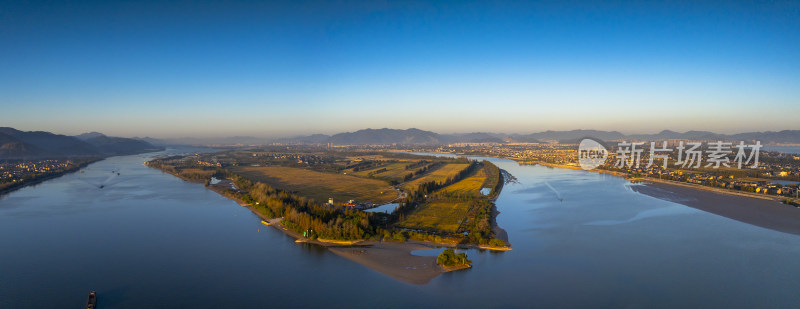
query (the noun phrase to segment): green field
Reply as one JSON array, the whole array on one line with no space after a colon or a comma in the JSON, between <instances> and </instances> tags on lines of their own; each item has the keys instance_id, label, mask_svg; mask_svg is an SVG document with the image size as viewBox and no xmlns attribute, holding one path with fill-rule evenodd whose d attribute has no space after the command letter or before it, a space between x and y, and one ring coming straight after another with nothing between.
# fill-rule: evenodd
<instances>
[{"instance_id":1,"label":"green field","mask_svg":"<svg viewBox=\"0 0 800 309\"><path fill-rule=\"evenodd\" d=\"M399 181L403 179L403 175L404 176L414 171L412 170L406 170L405 167L414 162L397 162L399 163L394 163L384 167L384 168L388 169L386 171L379 173L373 175L373 177L386 178L397 180Z\"/></svg>"},{"instance_id":2,"label":"green field","mask_svg":"<svg viewBox=\"0 0 800 309\"><path fill-rule=\"evenodd\" d=\"M276 188L289 191L296 191L299 195L312 198L318 202L325 203L330 198L334 198L335 203L342 203L352 199L361 202L368 202L378 204L389 202L397 197L397 193L384 181L347 175L321 172L299 168L274 166L266 167L238 167L231 169L235 173L250 180L266 183Z\"/></svg>"},{"instance_id":3,"label":"green field","mask_svg":"<svg viewBox=\"0 0 800 309\"><path fill-rule=\"evenodd\" d=\"M408 216L403 221L398 222L397 226L406 228L430 230L438 230L451 233L457 232L463 220L467 217L470 208L469 203L445 201L434 201L425 203Z\"/></svg>"},{"instance_id":4,"label":"green field","mask_svg":"<svg viewBox=\"0 0 800 309\"><path fill-rule=\"evenodd\" d=\"M466 163L449 163L433 171L429 172L422 177L413 180L403 184L403 188L412 190L416 189L419 185L423 183L432 181L439 182L445 182L449 178L453 177L460 172L470 165Z\"/></svg>"},{"instance_id":5,"label":"green field","mask_svg":"<svg viewBox=\"0 0 800 309\"><path fill-rule=\"evenodd\" d=\"M365 170L353 172L350 168L347 173L349 175L354 175L364 177L368 177L370 176L378 178L387 178L397 180L401 180L403 176L411 172L405 169L405 165L406 166L414 162L397 162L384 164L380 166ZM375 173L376 171L386 169L386 170L379 173Z\"/></svg>"},{"instance_id":6,"label":"green field","mask_svg":"<svg viewBox=\"0 0 800 309\"><path fill-rule=\"evenodd\" d=\"M440 190L439 192L444 193L454 193L459 194L480 195L480 190L485 187L488 180L487 172L486 172L485 168L480 168L474 173L470 176Z\"/></svg>"}]
</instances>

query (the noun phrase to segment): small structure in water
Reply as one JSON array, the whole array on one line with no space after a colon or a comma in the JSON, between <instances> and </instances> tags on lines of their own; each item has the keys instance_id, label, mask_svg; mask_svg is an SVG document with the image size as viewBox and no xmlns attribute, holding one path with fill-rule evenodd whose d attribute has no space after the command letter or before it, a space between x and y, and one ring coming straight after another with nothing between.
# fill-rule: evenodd
<instances>
[{"instance_id":1,"label":"small structure in water","mask_svg":"<svg viewBox=\"0 0 800 309\"><path fill-rule=\"evenodd\" d=\"M95 290L89 293L89 294L87 302L87 309L95 309L97 306L97 298Z\"/></svg>"}]
</instances>

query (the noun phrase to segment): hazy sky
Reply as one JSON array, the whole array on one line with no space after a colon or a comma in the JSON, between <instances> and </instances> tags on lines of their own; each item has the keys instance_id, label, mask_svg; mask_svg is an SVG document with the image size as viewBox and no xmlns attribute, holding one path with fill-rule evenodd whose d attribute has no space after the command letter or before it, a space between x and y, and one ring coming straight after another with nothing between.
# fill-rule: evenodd
<instances>
[{"instance_id":1,"label":"hazy sky","mask_svg":"<svg viewBox=\"0 0 800 309\"><path fill-rule=\"evenodd\" d=\"M95 130L114 135L164 137L254 135L273 136L350 131L366 128L419 128L443 133L483 131L528 133L545 130L596 129L649 133L664 129L730 132L800 129L800 1L780 1L756 4L727 1L711 4L634 4L548 1L536 4L511 3L415 2L289 1L285 4L231 3L77 1L40 4L4 0L0 8L0 126L74 134Z\"/></svg>"}]
</instances>

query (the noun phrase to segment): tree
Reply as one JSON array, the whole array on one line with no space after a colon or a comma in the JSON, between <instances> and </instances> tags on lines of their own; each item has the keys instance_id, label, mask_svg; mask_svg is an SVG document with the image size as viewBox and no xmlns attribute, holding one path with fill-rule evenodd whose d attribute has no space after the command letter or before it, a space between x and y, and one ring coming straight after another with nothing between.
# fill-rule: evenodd
<instances>
[{"instance_id":1,"label":"tree","mask_svg":"<svg viewBox=\"0 0 800 309\"><path fill-rule=\"evenodd\" d=\"M453 249L447 247L437 258L437 264L449 267L459 266L466 265L471 265L472 261L467 258L466 253L460 253L456 254Z\"/></svg>"}]
</instances>

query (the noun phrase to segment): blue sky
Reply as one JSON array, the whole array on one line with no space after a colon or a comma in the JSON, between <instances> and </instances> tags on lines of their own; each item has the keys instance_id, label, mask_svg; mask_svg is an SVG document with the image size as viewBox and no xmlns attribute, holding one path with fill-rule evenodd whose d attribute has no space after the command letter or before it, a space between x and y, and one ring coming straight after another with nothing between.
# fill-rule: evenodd
<instances>
[{"instance_id":1,"label":"blue sky","mask_svg":"<svg viewBox=\"0 0 800 309\"><path fill-rule=\"evenodd\" d=\"M366 128L419 128L443 133L484 131L527 133L546 130L597 129L648 133L663 130L708 130L727 133L800 128L800 1L636 4L616 2L415 2L288 1L275 3L241 2L124 2L27 3L11 1L0 5L0 126L74 134L93 130L121 136L181 137L186 136L275 136L350 131Z\"/></svg>"}]
</instances>

